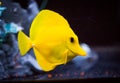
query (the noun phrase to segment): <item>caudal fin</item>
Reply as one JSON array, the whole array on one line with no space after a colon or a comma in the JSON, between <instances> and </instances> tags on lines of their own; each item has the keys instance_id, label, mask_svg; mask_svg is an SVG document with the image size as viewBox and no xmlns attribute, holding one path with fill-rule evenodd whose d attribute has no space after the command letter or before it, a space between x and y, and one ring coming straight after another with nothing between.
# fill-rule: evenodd
<instances>
[{"instance_id":1,"label":"caudal fin","mask_svg":"<svg viewBox=\"0 0 120 83\"><path fill-rule=\"evenodd\" d=\"M26 35L21 31L19 31L18 36L18 44L20 51L21 55L24 55L31 49L32 45L31 41L29 37L26 36L28 35Z\"/></svg>"}]
</instances>

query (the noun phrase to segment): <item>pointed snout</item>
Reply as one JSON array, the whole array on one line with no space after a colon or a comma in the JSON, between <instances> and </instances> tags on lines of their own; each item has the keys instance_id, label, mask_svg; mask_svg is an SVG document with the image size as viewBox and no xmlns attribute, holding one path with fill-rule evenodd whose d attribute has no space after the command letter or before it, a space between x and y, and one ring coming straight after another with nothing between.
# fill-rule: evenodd
<instances>
[{"instance_id":1,"label":"pointed snout","mask_svg":"<svg viewBox=\"0 0 120 83\"><path fill-rule=\"evenodd\" d=\"M87 53L84 49L80 47L78 53L78 54L82 56L86 56L87 54Z\"/></svg>"},{"instance_id":2,"label":"pointed snout","mask_svg":"<svg viewBox=\"0 0 120 83\"><path fill-rule=\"evenodd\" d=\"M76 52L78 56L79 55L82 56L86 56L87 54L87 53L80 45Z\"/></svg>"},{"instance_id":3,"label":"pointed snout","mask_svg":"<svg viewBox=\"0 0 120 83\"><path fill-rule=\"evenodd\" d=\"M75 44L72 46L68 45L69 50L70 50L76 55L82 56L86 56L87 54L87 52L79 45L81 44Z\"/></svg>"}]
</instances>

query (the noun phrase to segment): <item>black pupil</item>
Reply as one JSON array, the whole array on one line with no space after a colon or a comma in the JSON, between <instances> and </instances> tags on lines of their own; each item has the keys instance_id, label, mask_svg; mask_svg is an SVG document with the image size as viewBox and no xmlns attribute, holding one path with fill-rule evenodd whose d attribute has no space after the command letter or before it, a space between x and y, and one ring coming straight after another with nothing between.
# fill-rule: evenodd
<instances>
[{"instance_id":1,"label":"black pupil","mask_svg":"<svg viewBox=\"0 0 120 83\"><path fill-rule=\"evenodd\" d=\"M74 41L74 38L72 37L71 36L70 40L73 44Z\"/></svg>"}]
</instances>

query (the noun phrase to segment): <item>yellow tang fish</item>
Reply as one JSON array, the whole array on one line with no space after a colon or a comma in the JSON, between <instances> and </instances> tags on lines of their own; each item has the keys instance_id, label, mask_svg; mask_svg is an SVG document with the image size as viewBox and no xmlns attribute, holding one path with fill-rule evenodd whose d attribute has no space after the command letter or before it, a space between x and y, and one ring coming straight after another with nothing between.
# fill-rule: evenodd
<instances>
[{"instance_id":1,"label":"yellow tang fish","mask_svg":"<svg viewBox=\"0 0 120 83\"><path fill-rule=\"evenodd\" d=\"M78 55L83 56L87 55L86 54L86 50L85 52L80 46L77 35L76 35L70 27L70 26L65 18L59 14L55 12L50 10L44 9L43 11L42 9L34 19L30 28L30 37L28 37L21 31L19 31L18 36L18 44L20 51L21 55L25 55L31 48L33 48L36 58L36 59L38 63L42 69L42 70L47 72L48 71L52 70L57 66L63 64L65 64L76 56Z\"/></svg>"}]
</instances>

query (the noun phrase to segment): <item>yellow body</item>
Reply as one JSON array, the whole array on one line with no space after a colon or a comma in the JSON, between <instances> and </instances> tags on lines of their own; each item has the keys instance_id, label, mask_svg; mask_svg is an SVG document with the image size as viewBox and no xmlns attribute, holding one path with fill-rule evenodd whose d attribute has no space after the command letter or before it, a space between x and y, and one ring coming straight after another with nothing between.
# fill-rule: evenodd
<instances>
[{"instance_id":1,"label":"yellow body","mask_svg":"<svg viewBox=\"0 0 120 83\"><path fill-rule=\"evenodd\" d=\"M69 61L77 55L81 55L82 56L86 55L86 52L81 48L79 43L78 38L74 32L72 30L69 25L67 21L64 17L57 13L53 11L49 10L42 10L35 18L32 23L30 30L30 37L27 37L21 30L18 34L18 43L21 55L24 55L31 49L29 48L33 48L36 58L39 64L43 71L49 71L54 69L57 65L64 64Z\"/></svg>"}]
</instances>

